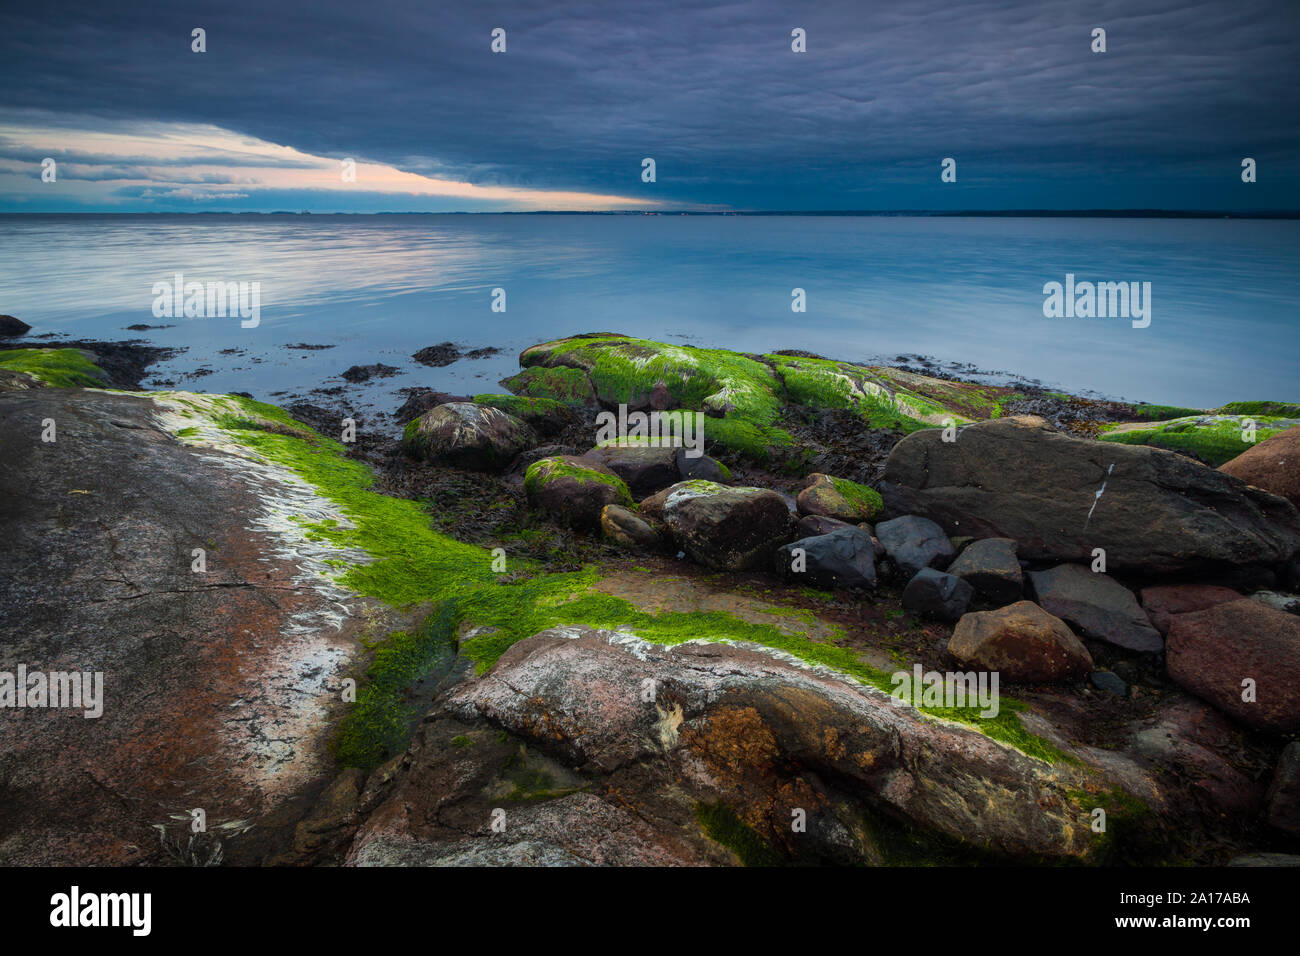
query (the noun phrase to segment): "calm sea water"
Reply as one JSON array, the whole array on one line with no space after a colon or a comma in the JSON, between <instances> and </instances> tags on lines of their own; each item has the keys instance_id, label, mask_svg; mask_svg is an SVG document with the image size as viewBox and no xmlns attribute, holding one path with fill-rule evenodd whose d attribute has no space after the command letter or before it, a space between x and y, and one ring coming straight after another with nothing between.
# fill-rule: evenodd
<instances>
[{"instance_id":1,"label":"calm sea water","mask_svg":"<svg viewBox=\"0 0 1300 956\"><path fill-rule=\"evenodd\" d=\"M1116 398L1208 407L1239 399L1300 400L1300 222L1223 220L460 215L394 216L215 216L0 217L0 312L19 316L41 333L112 339L136 337L189 350L157 373L207 391L246 391L272 400L335 384L350 365L383 362L403 371L352 392L357 405L393 409L397 388L417 384L455 392L499 391L497 380L517 370L517 354L527 345L582 331L617 331L653 339L753 351L800 348L839 358L869 361L916 353ZM1136 330L1124 319L1050 319L1043 316L1043 283L1063 280L1068 271L1080 280L1151 282L1151 327ZM245 330L236 319L156 319L152 286L180 272L188 281L261 282L261 325ZM470 348L496 345L503 355L430 370L409 358L418 348L448 340ZM791 312L791 289L806 290L807 312ZM491 311L492 289L506 289L506 312ZM335 346L318 352L286 349L296 342ZM135 323L174 325L141 333L123 331ZM183 377L202 366L214 371L198 380Z\"/></svg>"}]
</instances>

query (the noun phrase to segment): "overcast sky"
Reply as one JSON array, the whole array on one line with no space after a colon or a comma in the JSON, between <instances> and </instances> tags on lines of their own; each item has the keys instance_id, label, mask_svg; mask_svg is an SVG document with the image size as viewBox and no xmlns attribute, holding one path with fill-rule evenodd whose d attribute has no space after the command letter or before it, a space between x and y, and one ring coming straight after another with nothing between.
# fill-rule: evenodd
<instances>
[{"instance_id":1,"label":"overcast sky","mask_svg":"<svg viewBox=\"0 0 1300 956\"><path fill-rule=\"evenodd\" d=\"M65 3L9 3L0 14L0 211L705 209L996 209L1039 208L1300 209L1300 0L1104 0L939 0L826 2L647 0L540 3L325 0L297 3L164 1ZM1257 183L1240 181L1244 157L1258 161ZM940 182L944 157L956 159L956 183ZM191 52L191 30L206 30L206 53ZM341 159L357 162L356 183L341 180ZM491 52L492 30L506 30L506 53ZM791 51L793 29L806 30L806 54ZM1093 29L1106 30L1106 53L1091 52ZM656 183L641 182L645 157L656 160ZM42 182L41 161L56 160L56 181Z\"/></svg>"}]
</instances>

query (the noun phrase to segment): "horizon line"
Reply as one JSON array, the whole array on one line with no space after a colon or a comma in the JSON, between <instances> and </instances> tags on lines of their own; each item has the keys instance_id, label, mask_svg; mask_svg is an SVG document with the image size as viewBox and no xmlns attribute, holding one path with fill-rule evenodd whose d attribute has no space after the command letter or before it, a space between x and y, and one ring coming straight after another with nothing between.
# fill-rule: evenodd
<instances>
[{"instance_id":1,"label":"horizon line","mask_svg":"<svg viewBox=\"0 0 1300 956\"><path fill-rule=\"evenodd\" d=\"M147 210L125 211L0 211L0 216L281 216L319 215L323 216L488 215L651 216L721 216L900 217L1150 218L1177 218L1300 219L1300 210L1264 210L1260 211L1135 208L1028 209L915 210L723 210L476 210L408 211L393 210L363 211L219 210L169 211Z\"/></svg>"}]
</instances>

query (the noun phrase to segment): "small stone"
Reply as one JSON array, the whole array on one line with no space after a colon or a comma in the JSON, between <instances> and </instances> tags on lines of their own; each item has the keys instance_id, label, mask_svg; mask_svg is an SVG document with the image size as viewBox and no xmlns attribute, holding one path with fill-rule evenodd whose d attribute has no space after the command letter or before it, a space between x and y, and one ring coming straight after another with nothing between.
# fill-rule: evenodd
<instances>
[{"instance_id":1,"label":"small stone","mask_svg":"<svg viewBox=\"0 0 1300 956\"><path fill-rule=\"evenodd\" d=\"M1093 672L1090 676L1091 683L1098 689L1113 695L1121 697L1128 696L1128 684L1116 674L1109 671L1099 670Z\"/></svg>"},{"instance_id":2,"label":"small stone","mask_svg":"<svg viewBox=\"0 0 1300 956\"><path fill-rule=\"evenodd\" d=\"M965 613L974 594L974 589L970 584L956 576L930 568L922 568L909 582L902 593L901 602L903 606L922 615L948 621L956 621Z\"/></svg>"},{"instance_id":3,"label":"small stone","mask_svg":"<svg viewBox=\"0 0 1300 956\"><path fill-rule=\"evenodd\" d=\"M612 504L605 506L601 513L600 524L605 537L623 546L646 550L659 550L667 538L660 531L630 508L622 505Z\"/></svg>"}]
</instances>

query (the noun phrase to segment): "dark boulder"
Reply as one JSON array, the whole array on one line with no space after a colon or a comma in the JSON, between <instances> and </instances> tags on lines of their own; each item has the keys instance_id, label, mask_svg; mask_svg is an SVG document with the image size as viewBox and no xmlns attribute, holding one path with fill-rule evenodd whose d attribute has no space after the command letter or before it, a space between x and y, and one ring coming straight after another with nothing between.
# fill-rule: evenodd
<instances>
[{"instance_id":1,"label":"dark boulder","mask_svg":"<svg viewBox=\"0 0 1300 956\"><path fill-rule=\"evenodd\" d=\"M1080 565L1064 564L1046 571L1030 572L1030 579L1040 605L1050 613L1061 618L1087 636L1105 641L1130 650L1141 652L1158 652L1163 646L1162 638L1138 603L1133 593L1110 577Z\"/></svg>"},{"instance_id":2,"label":"dark boulder","mask_svg":"<svg viewBox=\"0 0 1300 956\"><path fill-rule=\"evenodd\" d=\"M947 569L949 573L963 579L973 586L977 594L992 602L1003 605L1019 600L1023 590L1023 572L1017 556L1015 540L1006 538L990 538L970 542Z\"/></svg>"},{"instance_id":3,"label":"dark boulder","mask_svg":"<svg viewBox=\"0 0 1300 956\"><path fill-rule=\"evenodd\" d=\"M954 554L954 549L947 535L939 525L927 518L916 515L905 515L876 525L875 531L888 556L905 576L909 579L924 567L944 568Z\"/></svg>"},{"instance_id":4,"label":"dark boulder","mask_svg":"<svg viewBox=\"0 0 1300 956\"><path fill-rule=\"evenodd\" d=\"M924 616L946 621L956 621L966 612L974 593L973 587L964 580L951 574L938 571L932 568L922 568L909 582L902 592L901 602L904 607Z\"/></svg>"},{"instance_id":5,"label":"dark boulder","mask_svg":"<svg viewBox=\"0 0 1300 956\"><path fill-rule=\"evenodd\" d=\"M955 442L944 442L939 428L917 431L900 441L888 457L881 489L888 513L925 515L940 523L949 534L1015 538L1020 559L1091 562L1095 548L1104 549L1111 569L1135 569L1148 573L1249 564L1270 565L1287 561L1300 550L1300 514L1290 502L1178 454L1161 449L1076 438L1050 429L1040 419L1013 417L977 423L960 429Z\"/></svg>"},{"instance_id":6,"label":"dark boulder","mask_svg":"<svg viewBox=\"0 0 1300 956\"><path fill-rule=\"evenodd\" d=\"M752 487L730 487L693 479L662 491L661 511L664 521L680 548L697 563L720 570L749 570L769 565L774 549L790 540L793 520L783 498L771 490ZM642 511L651 511L646 507L650 499L642 505Z\"/></svg>"},{"instance_id":7,"label":"dark boulder","mask_svg":"<svg viewBox=\"0 0 1300 956\"><path fill-rule=\"evenodd\" d=\"M638 498L652 494L677 483L680 479L677 466L676 448L671 446L629 445L610 444L592 448L583 457L598 462L623 479L634 496Z\"/></svg>"},{"instance_id":8,"label":"dark boulder","mask_svg":"<svg viewBox=\"0 0 1300 956\"><path fill-rule=\"evenodd\" d=\"M0 337L15 337L23 335L30 330L31 326L11 315L0 315Z\"/></svg>"},{"instance_id":9,"label":"dark boulder","mask_svg":"<svg viewBox=\"0 0 1300 956\"><path fill-rule=\"evenodd\" d=\"M815 587L872 589L876 583L875 552L871 537L867 532L852 526L846 526L821 535L803 538L777 549L774 560L776 571L788 579L803 581Z\"/></svg>"}]
</instances>

